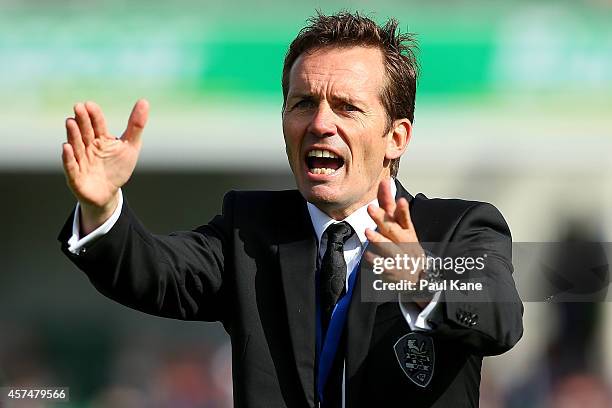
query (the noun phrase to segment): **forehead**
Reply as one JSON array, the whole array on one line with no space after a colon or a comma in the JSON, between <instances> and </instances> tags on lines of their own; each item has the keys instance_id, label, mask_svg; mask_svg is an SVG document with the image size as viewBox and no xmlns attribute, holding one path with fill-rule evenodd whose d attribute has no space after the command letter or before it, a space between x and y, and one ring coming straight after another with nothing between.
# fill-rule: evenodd
<instances>
[{"instance_id":1,"label":"forehead","mask_svg":"<svg viewBox=\"0 0 612 408\"><path fill-rule=\"evenodd\" d=\"M379 48L358 46L350 47L335 47L331 46L303 53L296 60L290 72L289 93L300 92L318 93L323 92L339 92L352 94L357 93L379 95L384 84L385 72L382 53Z\"/></svg>"}]
</instances>

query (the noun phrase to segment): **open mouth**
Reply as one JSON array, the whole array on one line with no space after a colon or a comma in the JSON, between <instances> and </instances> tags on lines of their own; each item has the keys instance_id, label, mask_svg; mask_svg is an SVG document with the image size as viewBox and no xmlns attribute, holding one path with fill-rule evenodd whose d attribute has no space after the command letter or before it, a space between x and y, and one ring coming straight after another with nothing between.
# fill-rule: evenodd
<instances>
[{"instance_id":1,"label":"open mouth","mask_svg":"<svg viewBox=\"0 0 612 408\"><path fill-rule=\"evenodd\" d=\"M310 172L314 174L319 174L332 175L345 164L343 159L335 153L328 150L313 149L308 152L306 159L307 166Z\"/></svg>"}]
</instances>

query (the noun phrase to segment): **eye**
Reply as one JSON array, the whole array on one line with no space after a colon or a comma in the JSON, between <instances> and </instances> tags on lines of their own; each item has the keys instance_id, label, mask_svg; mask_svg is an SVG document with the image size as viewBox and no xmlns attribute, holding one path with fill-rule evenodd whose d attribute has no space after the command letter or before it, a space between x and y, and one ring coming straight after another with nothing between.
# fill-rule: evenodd
<instances>
[{"instance_id":1,"label":"eye","mask_svg":"<svg viewBox=\"0 0 612 408\"><path fill-rule=\"evenodd\" d=\"M343 105L343 109L346 111L359 111L359 109L355 106L347 103Z\"/></svg>"},{"instance_id":2,"label":"eye","mask_svg":"<svg viewBox=\"0 0 612 408\"><path fill-rule=\"evenodd\" d=\"M316 107L315 104L315 102L311 99L303 99L294 104L293 108L303 109L307 109Z\"/></svg>"}]
</instances>

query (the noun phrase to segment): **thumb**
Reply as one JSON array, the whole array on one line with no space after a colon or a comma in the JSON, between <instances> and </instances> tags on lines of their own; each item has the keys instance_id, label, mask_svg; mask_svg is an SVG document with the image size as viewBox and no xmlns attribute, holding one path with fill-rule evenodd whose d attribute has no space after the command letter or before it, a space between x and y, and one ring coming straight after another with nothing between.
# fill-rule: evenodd
<instances>
[{"instance_id":1,"label":"thumb","mask_svg":"<svg viewBox=\"0 0 612 408\"><path fill-rule=\"evenodd\" d=\"M121 138L123 140L132 143L140 143L142 133L147 122L149 109L149 102L145 99L139 99L134 106L129 118L127 127Z\"/></svg>"}]
</instances>

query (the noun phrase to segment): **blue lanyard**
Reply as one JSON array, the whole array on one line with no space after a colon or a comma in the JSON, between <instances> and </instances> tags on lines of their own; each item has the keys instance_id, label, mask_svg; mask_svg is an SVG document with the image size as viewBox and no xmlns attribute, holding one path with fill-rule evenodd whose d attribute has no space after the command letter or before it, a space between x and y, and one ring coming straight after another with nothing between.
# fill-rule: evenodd
<instances>
[{"instance_id":1,"label":"blue lanyard","mask_svg":"<svg viewBox=\"0 0 612 408\"><path fill-rule=\"evenodd\" d=\"M327 380L339 345L341 334L347 318L348 310L352 296L357 274L359 270L360 261L355 267L349 277L348 285L348 289L344 296L340 298L333 310L325 339L322 339L322 332L321 313L317 291L316 314L316 343L318 363L317 389L319 400L323 401L323 392Z\"/></svg>"}]
</instances>

